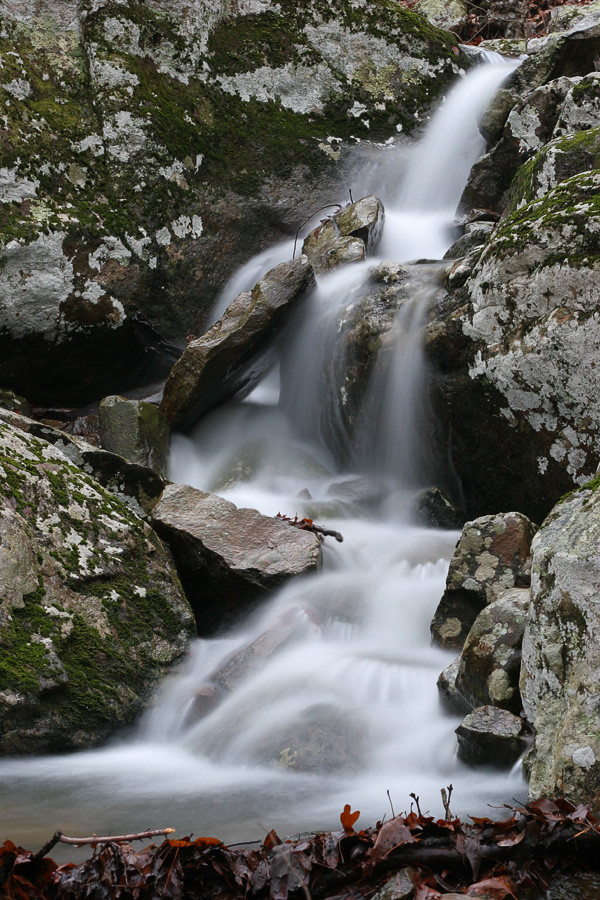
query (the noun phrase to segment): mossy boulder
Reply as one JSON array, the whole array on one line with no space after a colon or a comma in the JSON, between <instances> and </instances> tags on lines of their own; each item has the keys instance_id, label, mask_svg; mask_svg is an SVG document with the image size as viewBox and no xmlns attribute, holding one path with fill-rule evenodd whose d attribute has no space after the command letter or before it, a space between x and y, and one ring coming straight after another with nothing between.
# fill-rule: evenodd
<instances>
[{"instance_id":1,"label":"mossy boulder","mask_svg":"<svg viewBox=\"0 0 600 900\"><path fill-rule=\"evenodd\" d=\"M534 732L534 747L527 760L530 777L530 798L559 796L575 802L586 802L600 790L600 721L598 717L600 633L599 601L600 595L600 495L597 478L581 489L572 493L556 506L543 524L532 545L533 560L531 610L523 641L521 688L525 712Z\"/></svg>"},{"instance_id":2,"label":"mossy boulder","mask_svg":"<svg viewBox=\"0 0 600 900\"><path fill-rule=\"evenodd\" d=\"M230 3L193 1L182 8L153 0L100 3L62 0L37 18L33 7L0 6L1 99L5 124L0 160L0 382L37 402L81 404L167 373L173 361L160 352L149 353L139 329L148 323L167 339L181 342L190 333L201 333L218 290L240 263L284 234L293 233L304 218L337 191L351 147L364 138L384 138L410 132L464 62L454 38L392 0L356 4L346 0L250 4L237 13Z\"/></svg>"},{"instance_id":3,"label":"mossy boulder","mask_svg":"<svg viewBox=\"0 0 600 900\"><path fill-rule=\"evenodd\" d=\"M155 533L122 503L76 466L57 448L0 421L0 752L8 754L74 750L97 745L136 718L161 677L184 653L194 630L193 616L181 588L171 560Z\"/></svg>"}]
</instances>

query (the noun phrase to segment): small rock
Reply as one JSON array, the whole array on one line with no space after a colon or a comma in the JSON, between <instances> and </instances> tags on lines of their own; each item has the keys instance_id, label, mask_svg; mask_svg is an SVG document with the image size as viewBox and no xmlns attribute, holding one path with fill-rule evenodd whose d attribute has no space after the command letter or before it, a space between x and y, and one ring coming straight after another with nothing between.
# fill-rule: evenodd
<instances>
[{"instance_id":1,"label":"small rock","mask_svg":"<svg viewBox=\"0 0 600 900\"><path fill-rule=\"evenodd\" d=\"M502 768L512 766L527 748L528 740L525 734L525 726L522 719L505 710L490 706L483 706L476 709L466 717L456 730L458 738L458 756L465 763L475 766L492 766Z\"/></svg>"},{"instance_id":2,"label":"small rock","mask_svg":"<svg viewBox=\"0 0 600 900\"><path fill-rule=\"evenodd\" d=\"M306 238L303 245L303 251L310 259L316 272L322 273L344 263L360 261L373 252L380 240L383 228L384 216L383 204L375 197L369 195L344 209L314 229Z\"/></svg>"},{"instance_id":3,"label":"small rock","mask_svg":"<svg viewBox=\"0 0 600 900\"><path fill-rule=\"evenodd\" d=\"M451 502L445 494L437 486L421 492L415 500L413 509L415 518L419 523L429 527L451 530L462 529L467 517L465 513Z\"/></svg>"},{"instance_id":4,"label":"small rock","mask_svg":"<svg viewBox=\"0 0 600 900\"><path fill-rule=\"evenodd\" d=\"M153 469L160 477L166 477L167 472L170 437L169 425L164 415L152 404L145 401L131 400L118 396L110 396L103 399L100 405L100 434L103 447L107 450L117 454L134 463Z\"/></svg>"},{"instance_id":5,"label":"small rock","mask_svg":"<svg viewBox=\"0 0 600 900\"><path fill-rule=\"evenodd\" d=\"M465 699L456 689L456 681L460 659L458 656L451 664L444 669L438 678L437 685L440 702L444 710L450 714L455 715L466 715L471 712L473 707Z\"/></svg>"}]
</instances>

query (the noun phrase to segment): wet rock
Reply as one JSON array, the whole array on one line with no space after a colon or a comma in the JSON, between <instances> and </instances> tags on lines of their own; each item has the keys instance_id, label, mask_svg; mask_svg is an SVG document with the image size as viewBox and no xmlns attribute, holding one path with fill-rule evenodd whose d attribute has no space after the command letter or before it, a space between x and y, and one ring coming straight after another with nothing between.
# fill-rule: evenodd
<instances>
[{"instance_id":1,"label":"wet rock","mask_svg":"<svg viewBox=\"0 0 600 900\"><path fill-rule=\"evenodd\" d=\"M104 448L136 464L150 468L163 478L167 476L170 435L169 425L163 414L151 403L144 401L130 400L120 396L105 397L100 404L99 416L101 441Z\"/></svg>"},{"instance_id":2,"label":"wet rock","mask_svg":"<svg viewBox=\"0 0 600 900\"><path fill-rule=\"evenodd\" d=\"M412 900L415 893L415 886L414 882L418 871L411 867L405 867L391 874L383 887L376 891L370 900Z\"/></svg>"},{"instance_id":3,"label":"wet rock","mask_svg":"<svg viewBox=\"0 0 600 900\"><path fill-rule=\"evenodd\" d=\"M479 159L472 168L458 208L467 210L473 207L482 207L502 212L506 206L509 189L518 168L552 138L566 98L580 80L564 77L559 77L529 92L519 100L509 114L501 136L489 152Z\"/></svg>"},{"instance_id":4,"label":"wet rock","mask_svg":"<svg viewBox=\"0 0 600 900\"><path fill-rule=\"evenodd\" d=\"M364 760L365 746L365 735L363 725L350 710L341 711L335 706L325 703L315 703L294 719L272 730L253 747L248 748L250 757L258 762L272 764L299 772L323 773L357 769Z\"/></svg>"},{"instance_id":5,"label":"wet rock","mask_svg":"<svg viewBox=\"0 0 600 900\"><path fill-rule=\"evenodd\" d=\"M481 706L496 706L517 714L521 711L522 704L519 688L519 679L521 663L521 647L529 610L530 590L526 588L513 588L485 607L478 615L466 638L460 659L455 684L455 688L473 708Z\"/></svg>"},{"instance_id":6,"label":"wet rock","mask_svg":"<svg viewBox=\"0 0 600 900\"><path fill-rule=\"evenodd\" d=\"M466 523L451 560L444 593L437 608L431 624L432 641L444 647L461 649L468 634L479 612L511 587L529 587L531 569L530 546L537 527L525 516L515 512L489 516L484 516Z\"/></svg>"},{"instance_id":7,"label":"wet rock","mask_svg":"<svg viewBox=\"0 0 600 900\"><path fill-rule=\"evenodd\" d=\"M384 221L384 207L374 195L362 199L340 211L313 230L305 239L302 250L308 257L317 273L322 273L342 264L363 260L365 256L373 253L381 237Z\"/></svg>"},{"instance_id":8,"label":"wet rock","mask_svg":"<svg viewBox=\"0 0 600 900\"><path fill-rule=\"evenodd\" d=\"M63 752L94 746L134 720L169 667L183 655L194 630L193 617L168 554L153 531L126 506L75 465L56 447L0 420L0 754Z\"/></svg>"},{"instance_id":9,"label":"wet rock","mask_svg":"<svg viewBox=\"0 0 600 900\"><path fill-rule=\"evenodd\" d=\"M317 571L321 565L321 546L316 535L295 528L279 520L265 516L252 509L239 509L232 503L215 495L196 490L186 485L168 485L153 512L153 525L171 548L186 592L196 616L199 634L203 636L225 628L245 614L261 600L292 577Z\"/></svg>"},{"instance_id":10,"label":"wet rock","mask_svg":"<svg viewBox=\"0 0 600 900\"><path fill-rule=\"evenodd\" d=\"M530 797L562 796L576 803L595 796L600 787L600 732L598 720L598 705L600 618L598 610L598 594L600 590L600 556L598 551L600 532L600 499L596 479L558 504L545 521L532 546L533 562L531 611L523 642L521 690L525 712L534 732L534 748L528 759Z\"/></svg>"},{"instance_id":11,"label":"wet rock","mask_svg":"<svg viewBox=\"0 0 600 900\"><path fill-rule=\"evenodd\" d=\"M230 305L221 319L203 336L190 342L171 372L165 386L161 409L171 424L181 427L191 424L202 414L234 394L245 395L269 369L274 361L273 338L283 327L291 311L315 282L313 270L306 256L276 266L259 281L251 292L244 292Z\"/></svg>"},{"instance_id":12,"label":"wet rock","mask_svg":"<svg viewBox=\"0 0 600 900\"><path fill-rule=\"evenodd\" d=\"M461 529L465 523L466 519L464 512L451 502L440 488L434 487L423 491L418 495L413 505L413 514L417 521L425 526L450 530Z\"/></svg>"},{"instance_id":13,"label":"wet rock","mask_svg":"<svg viewBox=\"0 0 600 900\"><path fill-rule=\"evenodd\" d=\"M148 516L156 504L165 486L165 481L151 469L131 462L114 453L101 449L77 437L48 425L15 413L3 412L0 408L0 420L26 433L30 434L58 447L73 464L95 479L107 490L114 494L142 519Z\"/></svg>"},{"instance_id":14,"label":"wet rock","mask_svg":"<svg viewBox=\"0 0 600 900\"><path fill-rule=\"evenodd\" d=\"M466 256L474 249L483 245L492 232L494 227L493 223L482 223L484 222L467 226L464 234L451 245L444 255L444 259L455 259Z\"/></svg>"},{"instance_id":15,"label":"wet rock","mask_svg":"<svg viewBox=\"0 0 600 900\"><path fill-rule=\"evenodd\" d=\"M443 709L450 714L464 716L471 712L473 707L465 699L456 689L456 680L461 657L457 657L451 664L444 669L438 678L437 685L440 702Z\"/></svg>"},{"instance_id":16,"label":"wet rock","mask_svg":"<svg viewBox=\"0 0 600 900\"><path fill-rule=\"evenodd\" d=\"M505 710L490 706L484 706L476 709L466 717L456 730L458 741L458 757L467 764L474 766L492 766L496 768L507 768L512 766L526 750L528 742L524 723L522 719Z\"/></svg>"}]
</instances>

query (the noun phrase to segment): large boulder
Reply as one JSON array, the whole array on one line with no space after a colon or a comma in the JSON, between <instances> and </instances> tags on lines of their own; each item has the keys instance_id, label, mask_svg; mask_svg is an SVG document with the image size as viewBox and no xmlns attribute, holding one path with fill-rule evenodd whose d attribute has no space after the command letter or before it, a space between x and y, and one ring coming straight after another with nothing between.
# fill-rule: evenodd
<instances>
[{"instance_id":1,"label":"large boulder","mask_svg":"<svg viewBox=\"0 0 600 900\"><path fill-rule=\"evenodd\" d=\"M530 546L537 527L522 514L514 512L492 516L484 516L465 524L450 563L445 590L432 620L431 629L433 641L441 646L458 649L462 647L477 616L482 609L498 599L506 591L514 587L529 587L531 569Z\"/></svg>"},{"instance_id":2,"label":"large boulder","mask_svg":"<svg viewBox=\"0 0 600 900\"><path fill-rule=\"evenodd\" d=\"M223 629L240 618L271 592L293 577L317 571L323 562L319 539L315 534L295 528L278 519L265 516L253 509L239 509L232 503L216 495L203 492L185 485L168 485L153 512L153 525L171 548L186 592L196 616L199 634L203 636Z\"/></svg>"},{"instance_id":3,"label":"large boulder","mask_svg":"<svg viewBox=\"0 0 600 900\"><path fill-rule=\"evenodd\" d=\"M400 4L376 0L351 9L345 1L235 4L221 0L96 2L92 0L63 0L43 5L26 0L0 3L1 27L3 138L0 159L0 382L40 403L83 404L142 381L166 375L178 351L167 342L202 332L217 294L234 269L261 248L293 232L307 216L346 189L345 173L351 150L363 138L386 139L419 126L425 106L434 102L465 62L455 40Z\"/></svg>"},{"instance_id":4,"label":"large boulder","mask_svg":"<svg viewBox=\"0 0 600 900\"><path fill-rule=\"evenodd\" d=\"M193 617L171 560L155 533L124 504L77 467L56 447L0 421L0 752L8 754L74 750L96 745L135 718L168 668L183 655L194 630Z\"/></svg>"},{"instance_id":5,"label":"large boulder","mask_svg":"<svg viewBox=\"0 0 600 900\"><path fill-rule=\"evenodd\" d=\"M600 652L600 552L600 495L597 479L564 499L548 516L532 545L533 563L530 619L524 635L521 677L521 690L525 712L534 732L533 751L528 758L530 797L563 796L569 800L586 802L600 791L600 677L598 667Z\"/></svg>"},{"instance_id":6,"label":"large boulder","mask_svg":"<svg viewBox=\"0 0 600 900\"><path fill-rule=\"evenodd\" d=\"M296 259L273 268L249 291L241 293L227 309L221 319L201 337L191 341L169 375L164 391L160 409L172 425L183 427L192 424L197 418L219 403L236 393L242 396L250 390L274 363L274 340L288 319L292 310L315 283L315 276L308 258L303 255Z\"/></svg>"}]
</instances>

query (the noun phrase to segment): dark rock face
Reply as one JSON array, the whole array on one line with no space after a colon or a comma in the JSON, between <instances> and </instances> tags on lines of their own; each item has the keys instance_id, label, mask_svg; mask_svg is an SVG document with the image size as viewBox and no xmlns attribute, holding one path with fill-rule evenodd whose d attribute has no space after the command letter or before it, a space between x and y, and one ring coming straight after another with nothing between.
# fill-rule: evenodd
<instances>
[{"instance_id":1,"label":"dark rock face","mask_svg":"<svg viewBox=\"0 0 600 900\"><path fill-rule=\"evenodd\" d=\"M313 270L306 256L276 266L260 280L251 292L244 292L236 298L219 321L201 338L191 341L169 375L160 408L171 424L183 427L190 425L202 414L229 397L237 393L244 395L257 383L274 362L273 344L295 305L315 283Z\"/></svg>"},{"instance_id":2,"label":"dark rock face","mask_svg":"<svg viewBox=\"0 0 600 900\"><path fill-rule=\"evenodd\" d=\"M485 516L466 524L451 561L446 583L446 588L432 621L431 629L433 642L445 647L461 649L479 612L508 589L529 586L531 569L530 546L536 527L524 516L518 513L508 513L495 516Z\"/></svg>"},{"instance_id":3,"label":"dark rock face","mask_svg":"<svg viewBox=\"0 0 600 900\"><path fill-rule=\"evenodd\" d=\"M153 525L171 548L186 592L196 616L199 635L204 636L227 627L250 610L264 597L292 577L317 571L321 565L321 546L316 535L298 529L250 509L239 509L232 503L216 495L204 493L185 485L168 485L153 513Z\"/></svg>"},{"instance_id":4,"label":"dark rock face","mask_svg":"<svg viewBox=\"0 0 600 900\"><path fill-rule=\"evenodd\" d=\"M530 590L526 588L514 588L507 591L480 612L468 634L461 655L456 677L455 688L473 708L481 706L496 706L517 714L521 711L522 704L519 688L519 679L521 663L521 647L529 610Z\"/></svg>"},{"instance_id":5,"label":"dark rock face","mask_svg":"<svg viewBox=\"0 0 600 900\"><path fill-rule=\"evenodd\" d=\"M456 730L458 741L458 756L464 762L473 766L492 766L496 768L507 768L513 765L525 751L528 743L523 720L507 711L490 706L484 706L476 709L466 717Z\"/></svg>"},{"instance_id":6,"label":"dark rock face","mask_svg":"<svg viewBox=\"0 0 600 900\"><path fill-rule=\"evenodd\" d=\"M193 618L171 560L154 532L123 503L77 467L55 446L0 421L0 752L8 754L68 751L97 745L123 726L130 725L167 669L183 655L194 630Z\"/></svg>"}]
</instances>

